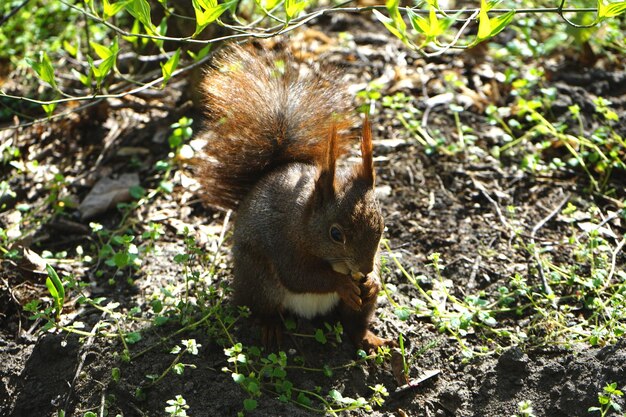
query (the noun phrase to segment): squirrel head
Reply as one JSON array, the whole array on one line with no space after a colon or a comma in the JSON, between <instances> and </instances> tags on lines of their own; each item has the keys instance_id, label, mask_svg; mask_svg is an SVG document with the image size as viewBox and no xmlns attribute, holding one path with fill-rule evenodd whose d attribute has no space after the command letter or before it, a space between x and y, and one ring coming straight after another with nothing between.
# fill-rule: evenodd
<instances>
[{"instance_id":1,"label":"squirrel head","mask_svg":"<svg viewBox=\"0 0 626 417\"><path fill-rule=\"evenodd\" d=\"M355 276L366 275L374 269L379 244L384 227L384 223L378 202L375 197L371 130L367 118L364 123L361 144L361 163L351 168L343 169L336 169L336 159L338 151L336 126L331 126L326 155L320 167L314 190L309 202L309 216L307 237L312 239L307 243L312 253L328 262L335 271Z\"/></svg>"}]
</instances>

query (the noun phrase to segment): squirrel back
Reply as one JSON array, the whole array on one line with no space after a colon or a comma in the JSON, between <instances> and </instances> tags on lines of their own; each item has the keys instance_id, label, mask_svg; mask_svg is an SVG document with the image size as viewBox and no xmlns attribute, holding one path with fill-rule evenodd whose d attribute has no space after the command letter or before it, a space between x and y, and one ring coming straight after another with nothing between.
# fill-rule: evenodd
<instances>
[{"instance_id":1,"label":"squirrel back","mask_svg":"<svg viewBox=\"0 0 626 417\"><path fill-rule=\"evenodd\" d=\"M338 74L336 70L328 68L318 71L298 63L288 53L263 50L257 52L251 47L231 46L214 59L212 68L207 71L203 85L208 119L211 124L205 158L200 163L199 178L209 192L206 197L209 204L228 209L235 209L259 179L269 172L284 164L298 162L322 166L328 155L329 132L334 131L334 158L344 154L352 138L346 133L353 121L349 96L337 83Z\"/></svg>"}]
</instances>

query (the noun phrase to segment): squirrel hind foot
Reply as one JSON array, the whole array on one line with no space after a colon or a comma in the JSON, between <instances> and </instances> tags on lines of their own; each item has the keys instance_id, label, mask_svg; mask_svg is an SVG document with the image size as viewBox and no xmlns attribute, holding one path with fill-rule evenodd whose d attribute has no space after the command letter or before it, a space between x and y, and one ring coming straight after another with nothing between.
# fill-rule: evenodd
<instances>
[{"instance_id":1,"label":"squirrel hind foot","mask_svg":"<svg viewBox=\"0 0 626 417\"><path fill-rule=\"evenodd\" d=\"M391 339L386 339L379 337L369 330L367 330L361 341L355 344L369 354L376 354L378 349L379 348L385 346L393 348L393 347L397 347L397 343Z\"/></svg>"},{"instance_id":2,"label":"squirrel hind foot","mask_svg":"<svg viewBox=\"0 0 626 417\"><path fill-rule=\"evenodd\" d=\"M264 348L269 351L280 349L283 341L283 330L281 322L271 321L270 322L261 323L261 343Z\"/></svg>"}]
</instances>

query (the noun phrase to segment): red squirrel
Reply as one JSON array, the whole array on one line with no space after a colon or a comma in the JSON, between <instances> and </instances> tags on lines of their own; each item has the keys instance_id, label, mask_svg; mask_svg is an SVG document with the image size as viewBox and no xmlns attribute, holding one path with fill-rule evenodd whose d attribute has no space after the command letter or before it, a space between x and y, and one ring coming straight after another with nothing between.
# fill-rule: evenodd
<instances>
[{"instance_id":1,"label":"red squirrel","mask_svg":"<svg viewBox=\"0 0 626 417\"><path fill-rule=\"evenodd\" d=\"M204 80L203 89L210 128L206 152L199 174L209 204L236 211L233 236L234 280L233 284L235 304L249 306L253 316L261 320L261 342L268 347L281 342L282 312L291 312L300 317L309 318L337 311L343 326L354 345L369 351L394 342L377 337L368 327L373 315L379 290L379 245L384 227L380 207L375 197L371 129L366 119L362 131L360 164L350 167L337 167L337 159L346 153L353 139L348 132L353 120L349 97L338 81L340 77L336 69L317 70L297 62L287 53L231 45L215 59Z\"/></svg>"}]
</instances>

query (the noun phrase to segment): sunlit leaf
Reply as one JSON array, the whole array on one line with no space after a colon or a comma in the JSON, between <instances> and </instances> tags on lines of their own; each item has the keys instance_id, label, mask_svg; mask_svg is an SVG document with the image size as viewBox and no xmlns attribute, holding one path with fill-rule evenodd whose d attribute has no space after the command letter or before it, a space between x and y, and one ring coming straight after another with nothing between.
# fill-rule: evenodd
<instances>
[{"instance_id":1,"label":"sunlit leaf","mask_svg":"<svg viewBox=\"0 0 626 417\"><path fill-rule=\"evenodd\" d=\"M481 0L481 6L480 11L478 16L479 20L479 24L477 38L475 42L477 43L488 38L491 32L491 25L490 20L488 14L488 5L486 0Z\"/></svg>"},{"instance_id":2,"label":"sunlit leaf","mask_svg":"<svg viewBox=\"0 0 626 417\"><path fill-rule=\"evenodd\" d=\"M75 57L76 57L78 52L78 48L77 47L66 40L64 40L63 43L63 48L70 56Z\"/></svg>"},{"instance_id":3,"label":"sunlit leaf","mask_svg":"<svg viewBox=\"0 0 626 417\"><path fill-rule=\"evenodd\" d=\"M107 0L103 0L103 19L106 20L111 17L116 15L120 11L125 8L129 0L121 1L112 4Z\"/></svg>"},{"instance_id":4,"label":"sunlit leaf","mask_svg":"<svg viewBox=\"0 0 626 417\"><path fill-rule=\"evenodd\" d=\"M95 53L97 54L100 59L105 60L109 58L113 53L111 49L105 46L92 41L90 44Z\"/></svg>"},{"instance_id":5,"label":"sunlit leaf","mask_svg":"<svg viewBox=\"0 0 626 417\"><path fill-rule=\"evenodd\" d=\"M407 9L407 14L409 18L411 24L414 30L422 34L426 35L430 30L430 25L429 20L414 12L411 8Z\"/></svg>"},{"instance_id":6,"label":"sunlit leaf","mask_svg":"<svg viewBox=\"0 0 626 417\"><path fill-rule=\"evenodd\" d=\"M168 60L167 62L161 65L163 76L163 87L171 77L174 71L177 67L179 62L180 52L181 52L180 47Z\"/></svg>"},{"instance_id":7,"label":"sunlit leaf","mask_svg":"<svg viewBox=\"0 0 626 417\"><path fill-rule=\"evenodd\" d=\"M288 21L295 17L300 13L301 13L308 4L308 0L285 0L285 11Z\"/></svg>"},{"instance_id":8,"label":"sunlit leaf","mask_svg":"<svg viewBox=\"0 0 626 417\"><path fill-rule=\"evenodd\" d=\"M125 9L134 17L142 23L150 35L156 35L156 30L151 20L150 11L150 6L147 0L129 0L125 5Z\"/></svg>"},{"instance_id":9,"label":"sunlit leaf","mask_svg":"<svg viewBox=\"0 0 626 417\"><path fill-rule=\"evenodd\" d=\"M406 36L399 31L398 31L394 25L392 19L384 15L383 14L376 10L372 10L373 13L376 18L386 27L388 31L398 38L402 40L404 40Z\"/></svg>"},{"instance_id":10,"label":"sunlit leaf","mask_svg":"<svg viewBox=\"0 0 626 417\"><path fill-rule=\"evenodd\" d=\"M42 107L48 117L50 117L52 114L57 105L57 103L52 103L48 104L42 104Z\"/></svg>"},{"instance_id":11,"label":"sunlit leaf","mask_svg":"<svg viewBox=\"0 0 626 417\"><path fill-rule=\"evenodd\" d=\"M493 37L502 31L512 20L515 14L515 10L511 10L504 14L498 16L492 19L491 20L491 29L489 37Z\"/></svg>"},{"instance_id":12,"label":"sunlit leaf","mask_svg":"<svg viewBox=\"0 0 626 417\"><path fill-rule=\"evenodd\" d=\"M40 79L47 83L51 86L56 89L57 86L54 75L54 70L51 64L49 57L45 51L40 51L38 60L26 59L26 61L31 67L36 72Z\"/></svg>"},{"instance_id":13,"label":"sunlit leaf","mask_svg":"<svg viewBox=\"0 0 626 417\"><path fill-rule=\"evenodd\" d=\"M626 1L612 3L605 5L603 0L598 0L598 18L602 19L606 18L610 18L618 16L626 12Z\"/></svg>"},{"instance_id":14,"label":"sunlit leaf","mask_svg":"<svg viewBox=\"0 0 626 417\"><path fill-rule=\"evenodd\" d=\"M255 0L260 6L266 10L270 10L274 8L280 1L281 0Z\"/></svg>"},{"instance_id":15,"label":"sunlit leaf","mask_svg":"<svg viewBox=\"0 0 626 417\"><path fill-rule=\"evenodd\" d=\"M46 285L55 303L55 309L57 318L60 316L63 306L65 298L65 290L63 284L55 270L48 264L46 264L46 270L48 274L48 278L46 280Z\"/></svg>"},{"instance_id":16,"label":"sunlit leaf","mask_svg":"<svg viewBox=\"0 0 626 417\"><path fill-rule=\"evenodd\" d=\"M202 32L207 26L219 18L232 4L237 2L237 0L231 0L225 3L219 4L215 1L201 0L193 0L192 3L196 17L196 30L193 36L195 36Z\"/></svg>"},{"instance_id":17,"label":"sunlit leaf","mask_svg":"<svg viewBox=\"0 0 626 417\"><path fill-rule=\"evenodd\" d=\"M191 51L187 51L188 55L195 61L198 61L207 56L210 51L212 47L212 44L207 44L206 46L201 49L198 53L195 53Z\"/></svg>"},{"instance_id":18,"label":"sunlit leaf","mask_svg":"<svg viewBox=\"0 0 626 417\"><path fill-rule=\"evenodd\" d=\"M385 4L389 14L389 17L393 20L394 25L403 36L406 37L406 25L399 10L399 0L386 0Z\"/></svg>"}]
</instances>

